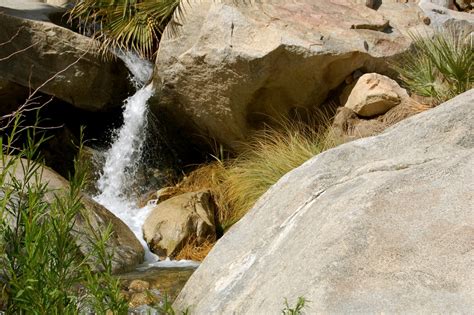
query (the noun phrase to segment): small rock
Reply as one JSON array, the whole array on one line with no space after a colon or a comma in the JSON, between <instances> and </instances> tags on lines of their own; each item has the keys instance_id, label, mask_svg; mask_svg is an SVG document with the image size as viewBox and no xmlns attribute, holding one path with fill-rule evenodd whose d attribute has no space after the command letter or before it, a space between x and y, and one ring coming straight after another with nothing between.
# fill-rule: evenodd
<instances>
[{"instance_id":1,"label":"small rock","mask_svg":"<svg viewBox=\"0 0 474 315\"><path fill-rule=\"evenodd\" d=\"M143 226L144 237L152 251L162 257L174 257L181 248L191 239L195 240L197 246L208 240L212 240L216 238L216 232L214 216L215 207L210 194L208 191L201 191L182 194L171 198L157 205L152 211Z\"/></svg>"},{"instance_id":2,"label":"small rock","mask_svg":"<svg viewBox=\"0 0 474 315\"><path fill-rule=\"evenodd\" d=\"M141 292L137 293L133 293L129 301L129 306L132 307L137 307L143 305L147 305L156 302L156 299L151 293L147 292Z\"/></svg>"},{"instance_id":3,"label":"small rock","mask_svg":"<svg viewBox=\"0 0 474 315\"><path fill-rule=\"evenodd\" d=\"M463 11L467 11L472 10L473 5L474 1L470 0L454 0L455 4Z\"/></svg>"},{"instance_id":4,"label":"small rock","mask_svg":"<svg viewBox=\"0 0 474 315\"><path fill-rule=\"evenodd\" d=\"M362 75L359 79L352 90L344 106L351 109L360 116L365 117L370 117L383 114L393 107L399 104L403 98L407 98L409 97L406 91L399 86L395 81L385 76L375 73L370 73Z\"/></svg>"},{"instance_id":5,"label":"small rock","mask_svg":"<svg viewBox=\"0 0 474 315\"><path fill-rule=\"evenodd\" d=\"M135 292L143 292L149 289L150 288L150 284L149 282L137 279L132 281L131 281L129 285L128 284L128 289Z\"/></svg>"}]
</instances>

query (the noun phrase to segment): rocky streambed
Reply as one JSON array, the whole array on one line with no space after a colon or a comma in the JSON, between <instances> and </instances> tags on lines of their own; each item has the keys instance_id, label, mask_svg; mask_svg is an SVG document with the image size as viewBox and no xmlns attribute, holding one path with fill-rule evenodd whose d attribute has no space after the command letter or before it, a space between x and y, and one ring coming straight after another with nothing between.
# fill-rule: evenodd
<instances>
[{"instance_id":1,"label":"rocky streambed","mask_svg":"<svg viewBox=\"0 0 474 315\"><path fill-rule=\"evenodd\" d=\"M0 0L0 115L6 115L34 94L54 119L56 136L42 149L46 160L42 180L53 190L64 189L76 148L70 142L79 138L79 125L87 125L86 140L96 145L85 158L89 162L100 156L93 189L82 198L93 226L99 230L111 223L115 232L108 245L115 248L112 267L122 282L122 291L133 311L145 311L140 305L158 303L165 295L172 301L179 295L174 307L183 310L190 307L194 314L279 312L284 298L308 297L318 312L413 312L442 309L461 313L470 308L473 300L468 263L472 257L472 170L467 167L472 146L472 91L425 114L419 115L391 128L396 123L435 106L424 99L411 95L396 82L391 64L413 47L412 32L422 32L428 36L441 27L461 27L472 37L474 18L466 1L292 1L264 1L250 6L229 1L185 3L187 15L180 23L180 33L163 35L154 65L122 53L121 58L101 59L94 41L69 29L64 17L66 1L22 1ZM373 136L323 153L281 179L242 220L230 229L195 274L196 262L173 260L185 246L204 249L204 257L223 232L216 210L216 196L208 189L183 190L175 184L187 165L209 161L202 156L216 155L209 142L219 143L220 152L238 153L239 145L281 116L291 119L321 109L332 114L330 130L345 142ZM81 251L86 254L90 250L83 241Z\"/></svg>"}]
</instances>

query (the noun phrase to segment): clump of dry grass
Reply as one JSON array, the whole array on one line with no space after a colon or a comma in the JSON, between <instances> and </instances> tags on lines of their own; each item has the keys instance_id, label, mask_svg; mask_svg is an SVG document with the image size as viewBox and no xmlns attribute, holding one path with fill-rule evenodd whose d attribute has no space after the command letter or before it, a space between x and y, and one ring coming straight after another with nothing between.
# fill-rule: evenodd
<instances>
[{"instance_id":1,"label":"clump of dry grass","mask_svg":"<svg viewBox=\"0 0 474 315\"><path fill-rule=\"evenodd\" d=\"M425 104L418 102L413 99L410 99L393 108L381 117L380 121L389 126L390 126L403 120L409 117L427 110L432 108L435 106L430 104Z\"/></svg>"},{"instance_id":2,"label":"clump of dry grass","mask_svg":"<svg viewBox=\"0 0 474 315\"><path fill-rule=\"evenodd\" d=\"M195 238L190 238L181 249L176 256L176 259L178 260L187 259L185 260L201 261L205 258L215 244L215 241L207 240L199 243Z\"/></svg>"},{"instance_id":3,"label":"clump of dry grass","mask_svg":"<svg viewBox=\"0 0 474 315\"><path fill-rule=\"evenodd\" d=\"M225 197L230 209L232 209L232 214L233 223L237 221L254 205L258 198L262 195L286 173L299 166L312 157L333 146L338 143L333 134L327 132L325 128L314 129L311 124L296 122L284 122L280 128L272 128L259 132L247 146L246 150L235 159L229 163L224 181L223 181Z\"/></svg>"}]
</instances>

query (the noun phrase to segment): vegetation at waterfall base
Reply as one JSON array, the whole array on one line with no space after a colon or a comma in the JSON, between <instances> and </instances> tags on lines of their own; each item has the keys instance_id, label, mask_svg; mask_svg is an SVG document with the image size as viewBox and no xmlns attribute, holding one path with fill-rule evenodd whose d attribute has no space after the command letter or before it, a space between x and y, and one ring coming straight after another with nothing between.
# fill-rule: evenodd
<instances>
[{"instance_id":1,"label":"vegetation at waterfall base","mask_svg":"<svg viewBox=\"0 0 474 315\"><path fill-rule=\"evenodd\" d=\"M406 88L413 93L425 97L430 98L434 106L448 100L474 87L474 73L473 69L474 59L474 51L472 34L467 29L459 28L448 28L434 32L434 36L430 36L414 33L410 35L415 43L412 51L403 55L398 62L392 66L399 74L400 79Z\"/></svg>"},{"instance_id":2,"label":"vegetation at waterfall base","mask_svg":"<svg viewBox=\"0 0 474 315\"><path fill-rule=\"evenodd\" d=\"M187 176L175 186L175 194L206 189L210 191L217 207L217 218L223 232L244 216L261 196L286 173L299 166L312 157L324 151L341 143L340 139L333 134L328 127L330 120L328 116L319 114L317 119L291 121L285 118L272 127L268 126L254 135L249 141L242 145L240 153L234 158L223 159L222 156L211 163L201 166ZM192 258L181 254L181 258ZM208 245L204 250L209 251Z\"/></svg>"},{"instance_id":3,"label":"vegetation at waterfall base","mask_svg":"<svg viewBox=\"0 0 474 315\"><path fill-rule=\"evenodd\" d=\"M1 198L0 209L0 309L8 314L73 314L94 312L98 314L126 314L128 308L120 293L119 281L112 275L112 251L108 248L107 241L112 233L110 225L102 234L95 231L88 232L91 251L86 255L79 253L79 236L75 230L75 223L79 216L87 221L84 207L81 201L81 189L87 180L87 173L82 164L75 162L75 173L71 176L69 186L63 190L51 191L42 179L43 167L40 163L39 147L47 138L45 134L37 130L36 126L23 126L22 113L18 112L8 128L1 128L6 132L0 139L0 192ZM18 144L21 136L27 139L22 146Z\"/></svg>"},{"instance_id":4,"label":"vegetation at waterfall base","mask_svg":"<svg viewBox=\"0 0 474 315\"><path fill-rule=\"evenodd\" d=\"M181 0L86 0L82 1L78 1L74 7L70 10L70 21L77 21L80 27L80 31L87 35L97 39L101 44L101 52L106 55L109 48L113 48L127 51L131 50L145 58L151 59L158 48L158 44L166 26L172 21L174 14L180 15L183 13L181 7Z\"/></svg>"}]
</instances>

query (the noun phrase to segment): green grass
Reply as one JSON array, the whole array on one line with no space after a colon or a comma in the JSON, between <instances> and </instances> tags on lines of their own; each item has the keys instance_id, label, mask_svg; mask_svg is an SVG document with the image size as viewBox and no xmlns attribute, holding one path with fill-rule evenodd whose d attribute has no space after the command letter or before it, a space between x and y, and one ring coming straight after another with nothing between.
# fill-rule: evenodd
<instances>
[{"instance_id":1,"label":"green grass","mask_svg":"<svg viewBox=\"0 0 474 315\"><path fill-rule=\"evenodd\" d=\"M299 315L303 314L303 310L309 302L306 298L302 297L298 297L297 301L294 307L290 306L287 299L286 298L284 304L285 306L281 313L283 315Z\"/></svg>"},{"instance_id":2,"label":"green grass","mask_svg":"<svg viewBox=\"0 0 474 315\"><path fill-rule=\"evenodd\" d=\"M234 222L240 219L270 187L278 181L282 176L333 145L327 141L326 134L315 129L310 125L302 123L285 123L282 128L270 128L259 133L250 142L242 153L234 160L229 163L223 184L227 201L232 209L231 217Z\"/></svg>"},{"instance_id":3,"label":"green grass","mask_svg":"<svg viewBox=\"0 0 474 315\"><path fill-rule=\"evenodd\" d=\"M398 72L403 85L413 93L426 97L431 98L433 103L438 104L450 99L474 87L474 75L473 68L474 58L473 39L467 30L450 28L435 32L433 36L424 36L420 34L410 34L414 42L414 47L412 51L403 55L401 59L392 66Z\"/></svg>"}]
</instances>

